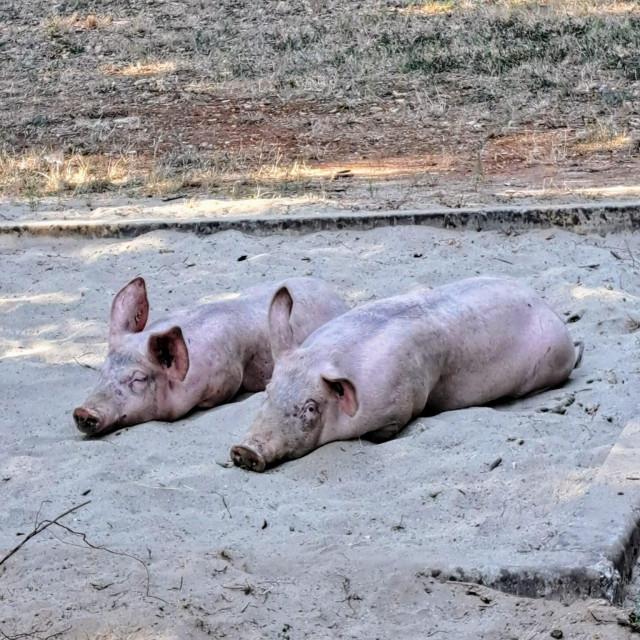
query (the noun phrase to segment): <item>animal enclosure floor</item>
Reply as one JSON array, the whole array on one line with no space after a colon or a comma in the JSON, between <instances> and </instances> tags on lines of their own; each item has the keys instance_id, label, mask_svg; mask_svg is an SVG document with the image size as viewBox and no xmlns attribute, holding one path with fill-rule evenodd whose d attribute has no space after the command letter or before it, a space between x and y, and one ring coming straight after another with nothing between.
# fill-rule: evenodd
<instances>
[{"instance_id":1,"label":"animal enclosure floor","mask_svg":"<svg viewBox=\"0 0 640 640\"><path fill-rule=\"evenodd\" d=\"M428 638L547 638L557 628L570 638L627 638L631 632L617 623L622 613L583 595L570 604L510 595L470 583L474 579L499 586L502 570L540 573L541 589L552 588L549 569L593 560L594 545L607 545L639 503L640 480L631 472L609 483L634 445L614 447L622 434L635 434L640 394L640 236L630 234L580 235L552 229L524 233L458 232L417 226L360 231L326 232L299 237L248 237L232 231L206 237L159 231L130 240L0 238L1 383L0 558L26 538L38 522L52 520L75 505L86 504L35 536L0 566L0 631L8 636L79 638ZM86 438L76 430L70 414L92 388L105 353L109 307L116 291L136 274L146 277L153 320L172 308L209 300L263 281L304 274L325 278L352 304L479 274L513 276L533 286L568 322L573 337L586 343L583 362L564 387L517 401L417 419L394 440L378 446L364 441L337 442L260 475L227 466L229 448L245 433L260 404L262 393L170 424L154 422L129 428L99 439Z\"/></svg>"}]
</instances>

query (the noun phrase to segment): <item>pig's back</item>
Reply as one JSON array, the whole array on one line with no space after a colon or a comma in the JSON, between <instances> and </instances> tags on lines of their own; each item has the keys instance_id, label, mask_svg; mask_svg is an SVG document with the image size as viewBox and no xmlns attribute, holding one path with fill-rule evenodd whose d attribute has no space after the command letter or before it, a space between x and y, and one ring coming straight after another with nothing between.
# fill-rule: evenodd
<instances>
[{"instance_id":1,"label":"pig's back","mask_svg":"<svg viewBox=\"0 0 640 640\"><path fill-rule=\"evenodd\" d=\"M408 389L417 399L421 397L420 389L431 388L438 379L429 403L441 410L480 403L519 391L513 383L527 377L527 371L536 367L536 358L550 348L560 350L559 359L565 359L572 345L564 324L551 308L531 289L513 280L490 278L473 278L429 290L422 290L366 304L335 319L311 334L303 346L349 376L360 379L370 388L372 394L387 394L393 389Z\"/></svg>"},{"instance_id":2,"label":"pig's back","mask_svg":"<svg viewBox=\"0 0 640 640\"><path fill-rule=\"evenodd\" d=\"M305 347L322 347L332 344L338 344L343 348L378 340L380 335L388 333L398 339L403 335L412 336L425 333L432 338L434 331L452 331L469 317L481 316L515 298L514 291L520 291L520 298L531 292L515 281L490 278L473 278L431 289L423 289L366 303L347 312L316 330L304 343Z\"/></svg>"}]
</instances>

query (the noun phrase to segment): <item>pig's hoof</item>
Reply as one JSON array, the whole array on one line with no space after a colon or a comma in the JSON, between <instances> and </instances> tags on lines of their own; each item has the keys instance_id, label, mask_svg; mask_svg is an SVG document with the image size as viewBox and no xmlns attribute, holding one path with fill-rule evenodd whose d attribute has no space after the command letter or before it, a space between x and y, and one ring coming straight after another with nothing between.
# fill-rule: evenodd
<instances>
[{"instance_id":1,"label":"pig's hoof","mask_svg":"<svg viewBox=\"0 0 640 640\"><path fill-rule=\"evenodd\" d=\"M83 408L76 408L73 413L73 415L77 428L82 432L89 435L95 434L99 427L100 422L98 417L87 410Z\"/></svg>"},{"instance_id":2,"label":"pig's hoof","mask_svg":"<svg viewBox=\"0 0 640 640\"><path fill-rule=\"evenodd\" d=\"M264 471L266 464L264 457L254 450L242 445L232 447L230 455L234 464L245 469L260 472Z\"/></svg>"}]
</instances>

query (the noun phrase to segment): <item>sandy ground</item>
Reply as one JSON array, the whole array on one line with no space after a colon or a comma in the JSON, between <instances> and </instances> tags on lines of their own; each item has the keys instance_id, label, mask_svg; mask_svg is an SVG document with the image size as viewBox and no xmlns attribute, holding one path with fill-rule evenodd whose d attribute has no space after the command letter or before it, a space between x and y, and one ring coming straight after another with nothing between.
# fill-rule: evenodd
<instances>
[{"instance_id":1,"label":"sandy ground","mask_svg":"<svg viewBox=\"0 0 640 640\"><path fill-rule=\"evenodd\" d=\"M327 232L296 238L254 238L231 232L203 238L162 231L126 241L0 239L2 261L0 351L2 360L0 557L24 540L35 524L90 501L52 526L31 539L0 567L0 630L6 637L115 638L514 638L530 640L549 637L614 639L630 637L630 630L617 624L629 615L589 599L566 604L512 596L432 575L430 568L451 559L522 563L536 550L551 549L574 500L584 494L640 398L640 239L637 235L581 236L554 230L518 234L462 233L424 228L394 228L363 232ZM246 431L262 397L258 394L175 423L147 423L98 439L87 439L74 428L70 412L91 389L105 353L108 311L113 294L135 274L147 277L153 320L167 309L209 299L258 282L305 274L326 278L353 304L424 286L433 286L475 274L514 276L531 284L569 321L572 334L586 343L584 362L566 386L519 402L452 412L416 421L395 440L381 446L357 441L335 443L262 475L227 466L229 448ZM499 456L503 463L488 471Z\"/></svg>"}]
</instances>

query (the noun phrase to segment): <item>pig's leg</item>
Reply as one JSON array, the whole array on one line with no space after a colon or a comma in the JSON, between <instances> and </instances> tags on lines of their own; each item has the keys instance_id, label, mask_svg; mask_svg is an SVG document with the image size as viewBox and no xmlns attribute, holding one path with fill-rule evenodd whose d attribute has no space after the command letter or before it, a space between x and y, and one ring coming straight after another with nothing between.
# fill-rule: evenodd
<instances>
[{"instance_id":1,"label":"pig's leg","mask_svg":"<svg viewBox=\"0 0 640 640\"><path fill-rule=\"evenodd\" d=\"M584 343L581 341L575 341L573 344L575 351L575 358L573 366L573 369L577 368L580 365L583 354L584 348ZM558 385L548 385L548 386L537 388L532 391L526 393L513 395L514 398L518 398L529 397L537 395L545 392L556 387Z\"/></svg>"},{"instance_id":2,"label":"pig's leg","mask_svg":"<svg viewBox=\"0 0 640 640\"><path fill-rule=\"evenodd\" d=\"M522 356L523 361L533 364L529 371L523 371L521 384L509 395L525 396L536 390L554 388L565 382L579 360L581 354L576 349L564 326L559 327L549 327L549 339L545 341L544 336L537 342L533 341L533 350L529 344L529 348ZM542 357L538 354L544 349L544 353ZM555 335L551 332L555 330Z\"/></svg>"},{"instance_id":3,"label":"pig's leg","mask_svg":"<svg viewBox=\"0 0 640 640\"><path fill-rule=\"evenodd\" d=\"M396 436L405 425L394 421L382 427L370 432L366 433L363 437L377 444L385 442Z\"/></svg>"},{"instance_id":4,"label":"pig's leg","mask_svg":"<svg viewBox=\"0 0 640 640\"><path fill-rule=\"evenodd\" d=\"M363 437L375 443L383 443L393 438L415 417L422 414L427 401L428 393L419 384L415 384L417 380L413 380L409 383L403 384L396 395L395 405L383 409L379 406L373 410L378 419L365 421L370 425L375 425L375 428L363 434ZM426 380L425 387L429 388Z\"/></svg>"},{"instance_id":5,"label":"pig's leg","mask_svg":"<svg viewBox=\"0 0 640 640\"><path fill-rule=\"evenodd\" d=\"M427 404L428 394L418 386L413 386L398 395L404 399L404 401L395 405L395 409L392 414L387 413L381 422L377 423L382 425L373 430L366 433L363 437L375 443L383 443L393 438L408 424L415 418L423 414ZM429 383L425 381L425 387Z\"/></svg>"},{"instance_id":6,"label":"pig's leg","mask_svg":"<svg viewBox=\"0 0 640 640\"><path fill-rule=\"evenodd\" d=\"M574 368L578 368L580 366L583 354L584 348L584 342L580 341L576 341L573 343L576 350L576 357L574 365Z\"/></svg>"}]
</instances>

